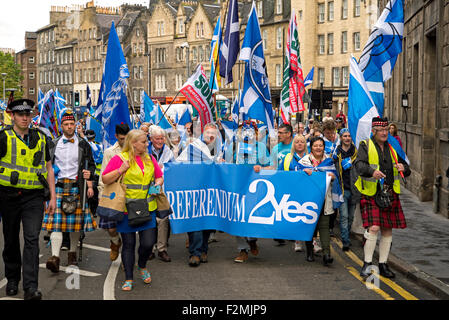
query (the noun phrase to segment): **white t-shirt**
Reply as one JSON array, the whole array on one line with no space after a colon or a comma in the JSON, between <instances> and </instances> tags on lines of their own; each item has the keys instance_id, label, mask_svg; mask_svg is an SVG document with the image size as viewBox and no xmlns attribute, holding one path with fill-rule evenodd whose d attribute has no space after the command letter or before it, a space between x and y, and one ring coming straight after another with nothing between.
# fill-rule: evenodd
<instances>
[{"instance_id":1,"label":"white t-shirt","mask_svg":"<svg viewBox=\"0 0 449 320\"><path fill-rule=\"evenodd\" d=\"M59 168L58 179L64 179L62 178L72 179L76 179L78 175L78 148L79 140L75 134L73 137L74 143L69 142L64 144L64 139L69 139L64 136L58 141L55 152L55 159L54 164Z\"/></svg>"}]
</instances>

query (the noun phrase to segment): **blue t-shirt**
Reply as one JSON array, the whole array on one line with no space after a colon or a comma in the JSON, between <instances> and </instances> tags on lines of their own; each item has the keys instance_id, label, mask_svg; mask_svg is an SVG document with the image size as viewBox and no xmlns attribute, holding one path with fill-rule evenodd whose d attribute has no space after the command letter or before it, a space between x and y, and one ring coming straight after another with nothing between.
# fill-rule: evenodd
<instances>
[{"instance_id":1,"label":"blue t-shirt","mask_svg":"<svg viewBox=\"0 0 449 320\"><path fill-rule=\"evenodd\" d=\"M289 144L280 143L273 147L271 155L271 166L275 166L276 164L279 166L287 154L291 152L292 145L293 139L292 140Z\"/></svg>"}]
</instances>

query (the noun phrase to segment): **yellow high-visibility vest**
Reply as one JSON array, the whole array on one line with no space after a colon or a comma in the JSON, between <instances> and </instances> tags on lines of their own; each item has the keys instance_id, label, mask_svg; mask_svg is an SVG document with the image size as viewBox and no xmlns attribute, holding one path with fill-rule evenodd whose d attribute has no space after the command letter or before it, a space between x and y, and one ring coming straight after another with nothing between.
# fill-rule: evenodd
<instances>
[{"instance_id":1,"label":"yellow high-visibility vest","mask_svg":"<svg viewBox=\"0 0 449 320\"><path fill-rule=\"evenodd\" d=\"M126 199L146 199L150 184L154 178L154 173L155 171L152 160L148 163L143 162L144 166L144 175L138 164L134 162L127 171L124 175L123 182L126 186ZM155 198L150 196L148 199L148 205L149 211L153 211L157 209L157 203ZM129 161L129 156L128 152L122 152L120 155L123 160Z\"/></svg>"},{"instance_id":2,"label":"yellow high-visibility vest","mask_svg":"<svg viewBox=\"0 0 449 320\"><path fill-rule=\"evenodd\" d=\"M46 140L44 136L41 132L38 132L39 140L34 148L30 149L16 134L12 129L9 129L4 131L7 137L7 152L5 156L0 159L0 185L10 187L26 189L43 189L44 187L38 179L38 173L41 173L46 180L47 176L47 171L45 157ZM41 150L42 154L41 159L37 166L33 166L35 154ZM17 171L18 175L17 184L13 185L11 182L11 175L16 173Z\"/></svg>"},{"instance_id":3,"label":"yellow high-visibility vest","mask_svg":"<svg viewBox=\"0 0 449 320\"><path fill-rule=\"evenodd\" d=\"M367 196L374 196L377 191L377 180L372 177L365 177L359 176L355 184L359 192ZM373 141L369 139L364 141L368 148L368 157L370 166L375 170L379 170L379 158L378 153ZM400 194L400 184L399 173L397 169L393 166L394 181L393 185L393 189L395 193ZM391 159L398 158L397 154L395 150L391 148L390 153Z\"/></svg>"}]
</instances>

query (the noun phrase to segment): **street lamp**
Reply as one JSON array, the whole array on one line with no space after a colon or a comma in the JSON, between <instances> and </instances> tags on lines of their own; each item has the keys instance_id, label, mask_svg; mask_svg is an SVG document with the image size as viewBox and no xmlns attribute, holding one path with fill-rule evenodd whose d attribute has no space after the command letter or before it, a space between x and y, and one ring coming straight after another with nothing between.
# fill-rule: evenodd
<instances>
[{"instance_id":1,"label":"street lamp","mask_svg":"<svg viewBox=\"0 0 449 320\"><path fill-rule=\"evenodd\" d=\"M3 78L3 99L5 102L6 93L5 86L5 82L7 74L8 73L1 73L1 74Z\"/></svg>"},{"instance_id":2,"label":"street lamp","mask_svg":"<svg viewBox=\"0 0 449 320\"><path fill-rule=\"evenodd\" d=\"M404 92L401 97L402 105L403 108L405 113L405 120L404 124L405 138L405 145L406 149L405 150L407 154L408 148L408 143L407 126L408 119L407 118L408 114L407 112L409 107L408 102L408 93Z\"/></svg>"},{"instance_id":3,"label":"street lamp","mask_svg":"<svg viewBox=\"0 0 449 320\"><path fill-rule=\"evenodd\" d=\"M405 110L406 109L409 107L408 104L408 95L407 93L403 93L402 96L402 106Z\"/></svg>"}]
</instances>

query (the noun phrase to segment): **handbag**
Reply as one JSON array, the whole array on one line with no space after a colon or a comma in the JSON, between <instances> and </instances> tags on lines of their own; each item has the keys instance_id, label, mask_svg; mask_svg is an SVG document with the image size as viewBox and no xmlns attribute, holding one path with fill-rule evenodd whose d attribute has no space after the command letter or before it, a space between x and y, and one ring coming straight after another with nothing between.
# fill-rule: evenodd
<instances>
[{"instance_id":1,"label":"handbag","mask_svg":"<svg viewBox=\"0 0 449 320\"><path fill-rule=\"evenodd\" d=\"M167 217L173 213L173 211L167 198L164 192L162 190L160 193L155 196L155 197L157 204L157 209L156 214L159 219L163 219Z\"/></svg>"},{"instance_id":2,"label":"handbag","mask_svg":"<svg viewBox=\"0 0 449 320\"><path fill-rule=\"evenodd\" d=\"M126 187L123 183L123 174L122 177L117 181L111 184L105 186L103 191L99 199L99 204L97 208L96 213L102 218L106 220L119 222L123 220L124 216L124 212L126 208Z\"/></svg>"},{"instance_id":3,"label":"handbag","mask_svg":"<svg viewBox=\"0 0 449 320\"><path fill-rule=\"evenodd\" d=\"M150 212L148 208L148 201L147 197L148 195L148 191L146 197L143 199L126 199L126 207L128 215L128 225L131 227L139 227L152 220Z\"/></svg>"}]
</instances>

